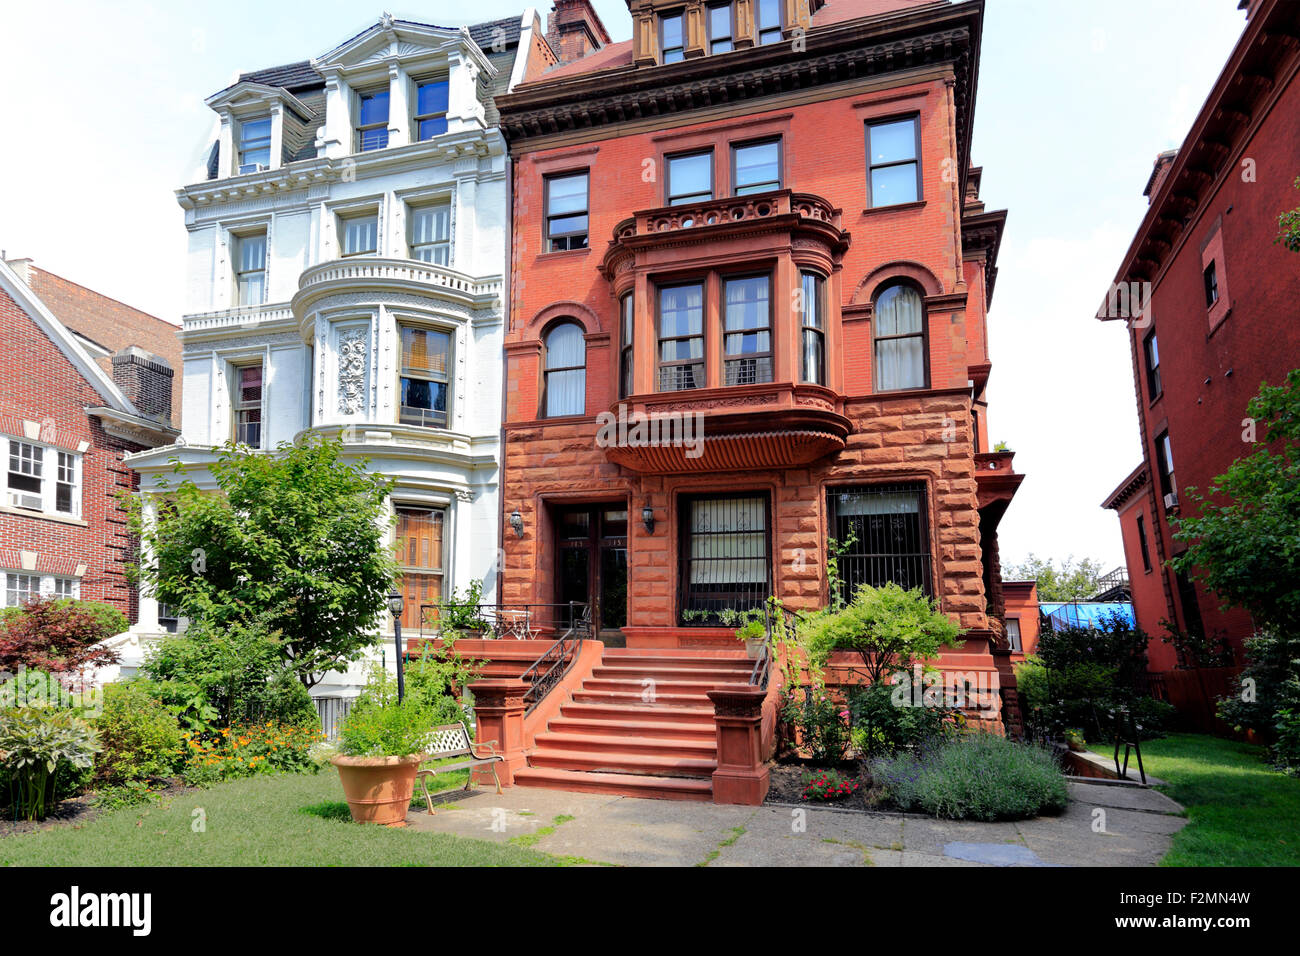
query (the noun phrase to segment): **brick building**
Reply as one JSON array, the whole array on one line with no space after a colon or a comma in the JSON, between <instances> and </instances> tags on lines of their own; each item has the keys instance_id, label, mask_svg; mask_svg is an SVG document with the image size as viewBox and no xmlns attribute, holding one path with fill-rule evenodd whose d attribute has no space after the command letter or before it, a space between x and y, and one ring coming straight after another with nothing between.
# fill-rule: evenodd
<instances>
[{"instance_id":1,"label":"brick building","mask_svg":"<svg viewBox=\"0 0 1300 956\"><path fill-rule=\"evenodd\" d=\"M1300 287L1300 257L1273 242L1279 213L1298 205L1296 145L1300 140L1300 5L1274 0L1249 0L1245 30L1180 148L1158 156L1145 190L1150 207L1116 274L1116 282L1097 318L1125 322L1132 360L1143 460L1102 504L1119 515L1137 623L1153 637L1149 650L1150 669L1165 673L1186 664L1161 638L1167 621L1182 631L1226 636L1238 665L1242 662L1242 641L1254 631L1249 612L1239 608L1226 609L1191 576L1177 574L1165 563L1183 547L1172 538L1170 520L1184 511L1186 487L1207 490L1235 459L1254 451L1245 428L1246 406L1264 381L1276 385L1300 362L1300 329L1295 320Z\"/></svg>"},{"instance_id":2,"label":"brick building","mask_svg":"<svg viewBox=\"0 0 1300 956\"><path fill-rule=\"evenodd\" d=\"M179 350L174 326L32 266L29 260L0 263L0 316L6 348L0 366L0 432L5 450L4 497L0 504L0 568L5 606L16 606L37 595L54 595L108 602L136 620L137 596L124 577L122 564L135 556L116 494L136 487L135 475L122 463L123 455L172 441L179 432L172 418L173 361Z\"/></svg>"},{"instance_id":3,"label":"brick building","mask_svg":"<svg viewBox=\"0 0 1300 956\"><path fill-rule=\"evenodd\" d=\"M966 647L949 658L952 665L992 674L1003 631L996 527L1019 482L1008 453L989 452L985 392L991 369L986 325L1005 213L985 211L970 150L984 4L861 0L739 0L725 5L629 0L634 39L614 44L586 0L561 0L548 23L558 65L498 101L513 163L512 279L506 349L504 511L509 517L501 595L506 603L585 602L603 642L635 649L735 648L725 612L757 607L772 593L796 609L828 602L827 539L853 540L839 562L847 586L892 581L926 590L966 629Z\"/></svg>"}]
</instances>

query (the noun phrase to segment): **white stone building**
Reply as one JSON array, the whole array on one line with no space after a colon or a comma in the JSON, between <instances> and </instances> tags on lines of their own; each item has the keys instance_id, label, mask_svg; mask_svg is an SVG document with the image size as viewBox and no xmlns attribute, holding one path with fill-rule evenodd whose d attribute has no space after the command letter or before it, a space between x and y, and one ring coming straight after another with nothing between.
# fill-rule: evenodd
<instances>
[{"instance_id":1,"label":"white stone building","mask_svg":"<svg viewBox=\"0 0 1300 956\"><path fill-rule=\"evenodd\" d=\"M486 603L494 600L501 517L499 495L503 333L509 230L506 151L492 99L525 78L531 57L547 55L538 18L531 8L520 18L452 29L385 17L317 59L248 73L206 101L221 120L204 181L176 191L188 232L187 305L183 323L183 441L129 457L146 491L179 460L201 485L215 448L232 439L267 450L310 429L343 436L348 450L399 482L392 498L405 571L403 628L418 631L421 606L480 580ZM139 626L125 648L127 668L152 636L174 625L142 594Z\"/></svg>"}]
</instances>

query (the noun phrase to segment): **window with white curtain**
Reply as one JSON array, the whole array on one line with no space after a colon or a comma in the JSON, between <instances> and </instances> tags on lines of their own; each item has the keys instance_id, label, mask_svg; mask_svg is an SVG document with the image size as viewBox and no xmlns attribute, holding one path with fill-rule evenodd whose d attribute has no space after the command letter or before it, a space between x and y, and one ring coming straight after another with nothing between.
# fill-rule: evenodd
<instances>
[{"instance_id":1,"label":"window with white curtain","mask_svg":"<svg viewBox=\"0 0 1300 956\"><path fill-rule=\"evenodd\" d=\"M1014 652L1022 652L1023 650L1019 619L1010 617L1005 619L1006 631L1006 635L1010 649Z\"/></svg>"},{"instance_id":2,"label":"window with white curtain","mask_svg":"<svg viewBox=\"0 0 1300 956\"><path fill-rule=\"evenodd\" d=\"M450 266L450 203L438 203L429 205L413 206L409 208L410 236L409 241L411 258L443 266Z\"/></svg>"},{"instance_id":3,"label":"window with white curtain","mask_svg":"<svg viewBox=\"0 0 1300 956\"><path fill-rule=\"evenodd\" d=\"M730 278L724 281L724 383L729 386L771 382L772 378L770 279L765 275L745 278Z\"/></svg>"},{"instance_id":4,"label":"window with white curtain","mask_svg":"<svg viewBox=\"0 0 1300 956\"><path fill-rule=\"evenodd\" d=\"M805 271L801 273L801 381L821 385L826 385L825 358L826 302L824 277L817 273Z\"/></svg>"},{"instance_id":5,"label":"window with white curtain","mask_svg":"<svg viewBox=\"0 0 1300 956\"><path fill-rule=\"evenodd\" d=\"M241 306L260 305L265 301L266 278L267 238L265 231L235 236L235 273L237 292L237 304Z\"/></svg>"},{"instance_id":6,"label":"window with white curtain","mask_svg":"<svg viewBox=\"0 0 1300 956\"><path fill-rule=\"evenodd\" d=\"M377 255L377 227L378 219L377 212L359 215L342 217L340 223L343 232L342 253L344 257L360 255Z\"/></svg>"},{"instance_id":7,"label":"window with white curtain","mask_svg":"<svg viewBox=\"0 0 1300 956\"><path fill-rule=\"evenodd\" d=\"M659 391L670 391L705 387L703 319L703 285L699 283L659 288Z\"/></svg>"},{"instance_id":8,"label":"window with white curtain","mask_svg":"<svg viewBox=\"0 0 1300 956\"><path fill-rule=\"evenodd\" d=\"M685 500L682 525L686 539L681 550L683 557L682 622L688 624L717 623L719 612L729 609L743 610L762 606L769 591L770 566L767 497L758 493L742 496L695 498Z\"/></svg>"},{"instance_id":9,"label":"window with white curtain","mask_svg":"<svg viewBox=\"0 0 1300 956\"><path fill-rule=\"evenodd\" d=\"M881 392L927 387L925 344L925 314L921 294L908 284L897 284L887 288L877 296L874 311L874 371L875 391Z\"/></svg>"},{"instance_id":10,"label":"window with white curtain","mask_svg":"<svg viewBox=\"0 0 1300 956\"><path fill-rule=\"evenodd\" d=\"M583 329L575 323L566 322L555 326L545 335L545 416L550 417L581 415L585 414L585 339Z\"/></svg>"}]
</instances>

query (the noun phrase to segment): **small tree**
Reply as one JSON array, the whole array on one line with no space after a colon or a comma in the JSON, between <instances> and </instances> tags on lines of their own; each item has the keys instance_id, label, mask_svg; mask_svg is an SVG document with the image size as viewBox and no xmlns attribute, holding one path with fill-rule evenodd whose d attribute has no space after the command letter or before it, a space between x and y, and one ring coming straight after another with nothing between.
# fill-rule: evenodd
<instances>
[{"instance_id":1,"label":"small tree","mask_svg":"<svg viewBox=\"0 0 1300 956\"><path fill-rule=\"evenodd\" d=\"M398 569L387 541L386 502L394 481L365 471L365 461L343 459L341 441L311 436L297 444L283 443L272 453L251 452L242 446L226 445L209 467L221 494L205 493L176 465L177 480L159 481L162 499L154 522L145 522L139 502L133 505L133 525L153 559L136 570L164 602L218 630L234 625L259 626L278 639L282 659L308 689L330 671L342 671L371 644Z\"/></svg>"},{"instance_id":2,"label":"small tree","mask_svg":"<svg viewBox=\"0 0 1300 956\"><path fill-rule=\"evenodd\" d=\"M919 589L905 590L892 582L879 588L863 585L857 589L851 602L841 609L824 611L805 619L798 627L800 638L815 669L823 669L833 652L839 650L855 652L860 656L867 676L872 683L880 683L885 675L910 668L913 662L936 656L943 646L956 646L962 629L949 618Z\"/></svg>"},{"instance_id":3,"label":"small tree","mask_svg":"<svg viewBox=\"0 0 1300 956\"><path fill-rule=\"evenodd\" d=\"M109 665L118 662L117 651L101 646L101 642L127 629L127 618L110 605L64 599L40 598L29 602L17 613L8 613L0 623L0 671L16 672L21 668L55 673L74 672L85 668Z\"/></svg>"},{"instance_id":4,"label":"small tree","mask_svg":"<svg viewBox=\"0 0 1300 956\"><path fill-rule=\"evenodd\" d=\"M1031 553L1024 563L1010 569L1004 576L1008 580L1032 580L1037 582L1039 601L1057 602L1086 601L1098 592L1102 567L1099 562L1086 558L1076 561L1072 554L1059 563L1059 568L1053 559L1042 559Z\"/></svg>"},{"instance_id":5,"label":"small tree","mask_svg":"<svg viewBox=\"0 0 1300 956\"><path fill-rule=\"evenodd\" d=\"M1300 207L1280 214L1278 218L1279 234L1274 241L1293 252L1300 252ZM1296 188L1300 190L1300 178L1297 178L1294 184Z\"/></svg>"}]
</instances>

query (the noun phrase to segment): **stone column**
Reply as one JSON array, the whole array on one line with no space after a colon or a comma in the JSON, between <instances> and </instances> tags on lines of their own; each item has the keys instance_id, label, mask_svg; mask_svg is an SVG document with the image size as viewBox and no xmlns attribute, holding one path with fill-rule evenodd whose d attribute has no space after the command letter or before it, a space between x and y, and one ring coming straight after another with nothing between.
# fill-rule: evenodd
<instances>
[{"instance_id":1,"label":"stone column","mask_svg":"<svg viewBox=\"0 0 1300 956\"><path fill-rule=\"evenodd\" d=\"M767 692L758 687L737 684L723 686L707 693L714 705L717 740L717 768L712 776L713 802L721 804L761 805L769 788L769 771L761 756L762 705Z\"/></svg>"},{"instance_id":2,"label":"stone column","mask_svg":"<svg viewBox=\"0 0 1300 956\"><path fill-rule=\"evenodd\" d=\"M513 786L514 772L525 767L523 724L525 708L523 697L529 685L517 678L481 680L469 686L474 699L477 729L476 740L480 743L496 740L495 751L504 754L505 758L496 768L502 787ZM474 784L491 786L493 782L492 770L485 765L474 770Z\"/></svg>"}]
</instances>

